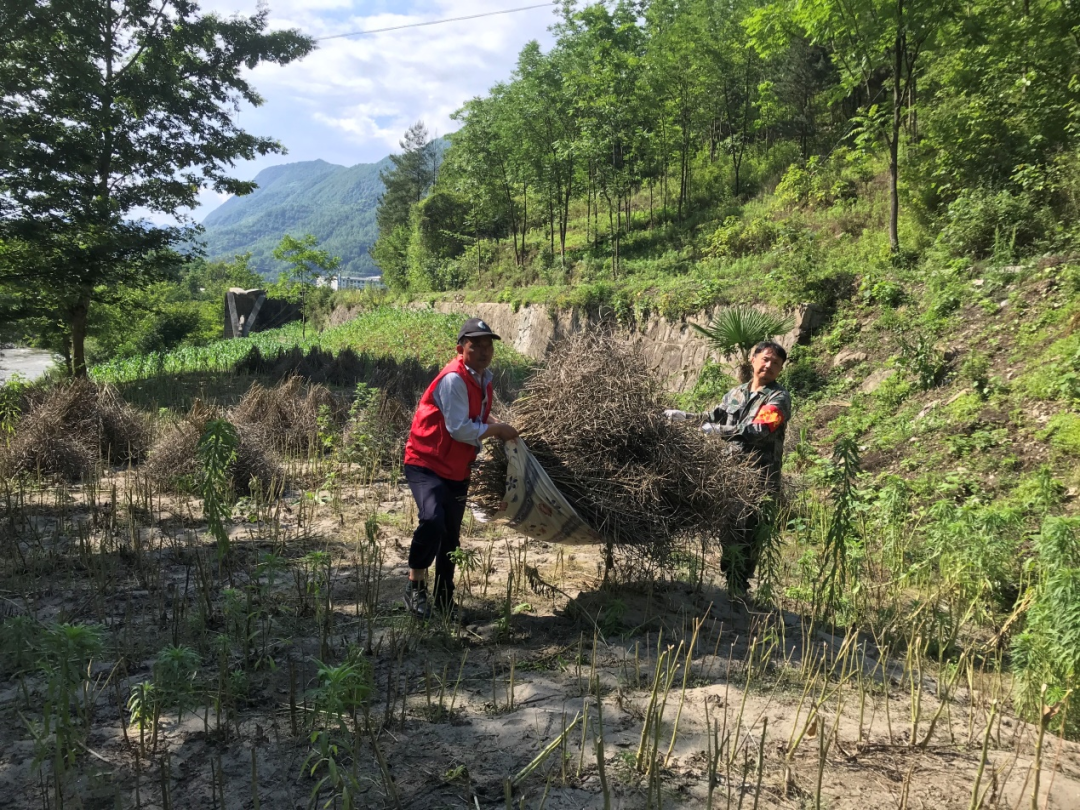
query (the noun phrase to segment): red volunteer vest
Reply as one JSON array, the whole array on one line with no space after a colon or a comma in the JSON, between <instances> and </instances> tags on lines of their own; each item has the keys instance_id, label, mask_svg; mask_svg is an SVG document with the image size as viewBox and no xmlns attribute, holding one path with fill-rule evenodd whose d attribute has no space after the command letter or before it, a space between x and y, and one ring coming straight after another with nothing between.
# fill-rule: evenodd
<instances>
[{"instance_id":1,"label":"red volunteer vest","mask_svg":"<svg viewBox=\"0 0 1080 810\"><path fill-rule=\"evenodd\" d=\"M493 394L491 382L487 384L486 404L481 389L459 356L444 367L424 393L417 408L406 445L404 463L412 465L421 466L448 480L463 481L469 477L470 466L477 456L477 447L453 439L446 427L443 415L436 405L433 394L442 378L448 374L456 374L465 381L469 400L469 419L480 418L486 424L490 413Z\"/></svg>"}]
</instances>

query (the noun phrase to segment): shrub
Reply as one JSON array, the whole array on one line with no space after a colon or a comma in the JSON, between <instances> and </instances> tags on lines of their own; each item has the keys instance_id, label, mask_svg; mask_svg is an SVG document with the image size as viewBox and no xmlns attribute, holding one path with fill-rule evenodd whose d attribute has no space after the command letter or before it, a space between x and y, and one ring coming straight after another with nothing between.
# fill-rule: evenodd
<instances>
[{"instance_id":1,"label":"shrub","mask_svg":"<svg viewBox=\"0 0 1080 810\"><path fill-rule=\"evenodd\" d=\"M815 155L804 165L793 164L786 170L775 191L775 199L778 204L787 206L808 205L825 202L825 195L816 177L820 159Z\"/></svg>"},{"instance_id":2,"label":"shrub","mask_svg":"<svg viewBox=\"0 0 1080 810\"><path fill-rule=\"evenodd\" d=\"M702 368L692 390L682 398L682 405L688 409L703 411L718 404L726 392L736 385L737 381L729 374L730 367L720 364L708 359Z\"/></svg>"},{"instance_id":3,"label":"shrub","mask_svg":"<svg viewBox=\"0 0 1080 810\"><path fill-rule=\"evenodd\" d=\"M914 341L904 337L899 338L901 352L898 363L913 376L920 390L926 391L940 384L944 379L947 368L942 352L935 347L933 339L922 333Z\"/></svg>"},{"instance_id":4,"label":"shrub","mask_svg":"<svg viewBox=\"0 0 1080 810\"><path fill-rule=\"evenodd\" d=\"M780 381L796 399L808 397L824 388L828 381L827 374L823 373L811 360L803 357L800 353L793 351L786 364Z\"/></svg>"},{"instance_id":5,"label":"shrub","mask_svg":"<svg viewBox=\"0 0 1080 810\"><path fill-rule=\"evenodd\" d=\"M346 460L358 463L370 468L389 465L401 458L412 417L412 407L400 399L364 383L357 383L355 396L343 434L341 447L342 455Z\"/></svg>"},{"instance_id":6,"label":"shrub","mask_svg":"<svg viewBox=\"0 0 1080 810\"><path fill-rule=\"evenodd\" d=\"M756 218L746 222L735 216L729 216L709 239L709 251L714 256L737 257L766 252L781 238L781 227L778 222L765 218Z\"/></svg>"},{"instance_id":7,"label":"shrub","mask_svg":"<svg viewBox=\"0 0 1080 810\"><path fill-rule=\"evenodd\" d=\"M892 280L876 278L872 276L866 276L861 283L859 291L864 304L874 304L885 307L896 307L903 303L905 296L903 287L898 283Z\"/></svg>"},{"instance_id":8,"label":"shrub","mask_svg":"<svg viewBox=\"0 0 1080 810\"><path fill-rule=\"evenodd\" d=\"M1054 707L1080 686L1080 518L1047 517L1034 539L1035 555L1029 564L1035 583L1031 590L1032 604L1027 614L1025 628L1012 644L1013 668L1017 676L1017 706L1031 719L1040 719L1045 706ZM1077 731L1077 722L1074 718L1067 729L1073 737Z\"/></svg>"},{"instance_id":9,"label":"shrub","mask_svg":"<svg viewBox=\"0 0 1080 810\"><path fill-rule=\"evenodd\" d=\"M977 258L996 257L1005 261L1014 260L1016 250L1030 247L1046 237L1054 227L1052 213L1035 203L1031 196L1004 191L995 192L977 188L954 200L947 209L946 223L941 232L940 240L955 254Z\"/></svg>"},{"instance_id":10,"label":"shrub","mask_svg":"<svg viewBox=\"0 0 1080 810\"><path fill-rule=\"evenodd\" d=\"M792 142L781 141L765 151L756 153L751 155L747 175L747 185L754 185L760 187L767 187L778 183L785 174L790 166L794 165L800 158L798 145Z\"/></svg>"}]
</instances>

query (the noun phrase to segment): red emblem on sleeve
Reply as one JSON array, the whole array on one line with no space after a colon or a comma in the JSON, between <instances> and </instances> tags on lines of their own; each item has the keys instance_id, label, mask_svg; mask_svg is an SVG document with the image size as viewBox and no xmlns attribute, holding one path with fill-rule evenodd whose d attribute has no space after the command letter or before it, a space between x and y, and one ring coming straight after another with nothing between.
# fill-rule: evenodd
<instances>
[{"instance_id":1,"label":"red emblem on sleeve","mask_svg":"<svg viewBox=\"0 0 1080 810\"><path fill-rule=\"evenodd\" d=\"M752 424L765 425L772 433L783 423L784 419L782 412L775 405L767 404L759 410Z\"/></svg>"}]
</instances>

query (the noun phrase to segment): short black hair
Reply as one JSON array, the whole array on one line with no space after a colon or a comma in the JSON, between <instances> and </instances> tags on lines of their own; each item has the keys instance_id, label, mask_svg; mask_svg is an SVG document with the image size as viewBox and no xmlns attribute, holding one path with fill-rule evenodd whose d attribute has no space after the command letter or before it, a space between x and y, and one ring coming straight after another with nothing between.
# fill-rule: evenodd
<instances>
[{"instance_id":1,"label":"short black hair","mask_svg":"<svg viewBox=\"0 0 1080 810\"><path fill-rule=\"evenodd\" d=\"M776 356L780 358L782 362L787 362L787 351L777 342L770 340L765 340L756 344L753 348L751 353L751 357L755 357L764 350L772 350Z\"/></svg>"}]
</instances>

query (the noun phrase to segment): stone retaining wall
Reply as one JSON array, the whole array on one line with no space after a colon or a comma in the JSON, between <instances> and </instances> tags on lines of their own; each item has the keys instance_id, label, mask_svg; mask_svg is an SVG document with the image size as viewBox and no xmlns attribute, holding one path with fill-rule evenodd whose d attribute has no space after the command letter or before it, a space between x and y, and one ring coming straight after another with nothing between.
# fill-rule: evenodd
<instances>
[{"instance_id":1,"label":"stone retaining wall","mask_svg":"<svg viewBox=\"0 0 1080 810\"><path fill-rule=\"evenodd\" d=\"M461 304L452 302L435 302L435 311L482 318L507 342L527 357L538 360L544 358L554 342L598 325L599 319L577 309L554 311L545 306L521 306L516 310L509 304L495 303ZM687 321L672 322L660 317L652 317L626 333L627 338L640 344L648 361L662 377L668 390L682 393L691 389L710 354L707 341L688 325L690 321L705 324L712 318L712 311L705 311ZM809 340L811 333L822 325L822 312L813 305L800 305L795 314L795 327L779 341L787 347Z\"/></svg>"}]
</instances>

